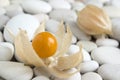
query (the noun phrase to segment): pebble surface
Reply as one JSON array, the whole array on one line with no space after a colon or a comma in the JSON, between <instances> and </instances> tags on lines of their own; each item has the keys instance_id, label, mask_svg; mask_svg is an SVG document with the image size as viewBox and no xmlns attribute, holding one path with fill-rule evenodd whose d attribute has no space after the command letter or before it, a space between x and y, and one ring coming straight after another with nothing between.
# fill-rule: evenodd
<instances>
[{"instance_id":1,"label":"pebble surface","mask_svg":"<svg viewBox=\"0 0 120 80\"><path fill-rule=\"evenodd\" d=\"M99 64L103 64L107 63L112 64L120 64L120 49L113 47L109 47L103 46L105 47L100 47L92 51L91 54L92 58L98 62Z\"/></svg>"},{"instance_id":2,"label":"pebble surface","mask_svg":"<svg viewBox=\"0 0 120 80\"><path fill-rule=\"evenodd\" d=\"M0 80L120 80L120 44L119 46L120 38L120 1L118 0L0 0ZM44 68L42 67L33 67L28 65L24 65L24 63L19 62L19 60L15 55L15 51L14 38L17 34L19 31L19 29L25 29L27 33L30 41L32 40L39 26L44 20L45 22L45 30L55 34L58 29L60 28L59 24L60 24L62 20L66 26L68 24L73 34L72 36L72 40L69 48L65 55L68 56L76 53L80 50L78 46L82 45L82 50L81 54L83 54L83 59L82 63L75 67L67 71L69 72L78 70L75 68L80 68L80 71L68 78L59 78L54 76ZM95 39L94 36L91 36L87 34L80 29L79 28L77 22L77 15L79 11L83 10L83 9L87 4L91 4L96 6L105 10L109 17L110 17L112 24L112 35L108 36L105 36L108 38L100 38L98 34ZM66 31L66 27L65 25L65 29Z\"/></svg>"}]
</instances>

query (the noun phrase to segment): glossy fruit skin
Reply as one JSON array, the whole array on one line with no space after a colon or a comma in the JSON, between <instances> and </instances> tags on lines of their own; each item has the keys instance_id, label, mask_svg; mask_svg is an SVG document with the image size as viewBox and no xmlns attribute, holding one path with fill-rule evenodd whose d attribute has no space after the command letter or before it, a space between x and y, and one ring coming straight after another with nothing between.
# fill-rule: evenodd
<instances>
[{"instance_id":1,"label":"glossy fruit skin","mask_svg":"<svg viewBox=\"0 0 120 80\"><path fill-rule=\"evenodd\" d=\"M51 33L47 32L42 32L37 35L35 37L32 41L32 45L34 49L38 55L39 57L43 58L47 58L55 54L55 53L57 49L57 41L55 37L55 35L54 37Z\"/></svg>"}]
</instances>

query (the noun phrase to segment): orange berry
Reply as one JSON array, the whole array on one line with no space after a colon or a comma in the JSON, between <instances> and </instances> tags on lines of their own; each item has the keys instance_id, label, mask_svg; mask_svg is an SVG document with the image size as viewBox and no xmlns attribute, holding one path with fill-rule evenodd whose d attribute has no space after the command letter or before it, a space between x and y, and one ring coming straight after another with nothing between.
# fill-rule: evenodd
<instances>
[{"instance_id":1,"label":"orange berry","mask_svg":"<svg viewBox=\"0 0 120 80\"><path fill-rule=\"evenodd\" d=\"M34 49L38 55L38 56L42 58L46 58L51 56L54 55L57 49L57 40L56 39L51 33L47 32L41 32L43 33L38 33L40 34L36 35L32 42L32 45Z\"/></svg>"}]
</instances>

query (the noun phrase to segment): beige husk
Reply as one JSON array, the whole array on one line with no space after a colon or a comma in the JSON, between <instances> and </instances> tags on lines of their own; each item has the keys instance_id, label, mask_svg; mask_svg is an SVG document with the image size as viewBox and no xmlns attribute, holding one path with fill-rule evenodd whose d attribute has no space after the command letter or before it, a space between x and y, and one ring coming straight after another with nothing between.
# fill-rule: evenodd
<instances>
[{"instance_id":1,"label":"beige husk","mask_svg":"<svg viewBox=\"0 0 120 80\"><path fill-rule=\"evenodd\" d=\"M87 5L82 11L78 12L78 17L77 22L79 26L82 30L88 34L92 35L107 34L112 34L112 27L111 22L108 16L105 12L105 11L100 8L96 7L98 6L91 5Z\"/></svg>"},{"instance_id":2,"label":"beige husk","mask_svg":"<svg viewBox=\"0 0 120 80\"><path fill-rule=\"evenodd\" d=\"M83 57L82 54L82 47L81 47L79 52L78 52L74 54L69 56L61 57L58 58L58 62L56 68L60 69L61 70L71 69L72 68L80 64L82 61L81 61ZM71 66L71 64L72 64L72 65ZM68 65L69 65L69 66L68 67Z\"/></svg>"},{"instance_id":3,"label":"beige husk","mask_svg":"<svg viewBox=\"0 0 120 80\"><path fill-rule=\"evenodd\" d=\"M19 33L18 34L15 38L15 43L14 41L16 53L15 55L20 59L20 61L24 62L24 63L29 65L33 65L37 67L43 66L44 67L53 75L57 77L64 78L70 77L72 75L79 71L79 69L77 69L77 71L70 73L66 72L65 70L69 69L74 68L79 64L82 62L82 54L81 50L77 53L74 54L67 57L63 56L64 52L65 54L66 52L69 47L71 43L71 35L72 35L71 31L69 27L67 27L67 31L65 34L64 26L62 22L59 31L61 31L56 33L58 33L57 35L61 40L58 41L59 46L61 46L56 53L57 55L55 56L51 56L51 58L55 58L53 59L54 61L50 60L50 56L49 58L44 59L40 58L34 50L31 44L31 41L30 43L27 35L27 32L23 30L20 29ZM43 26L39 26L42 28L38 28L43 30L41 31L40 29L40 32L45 31L45 27ZM48 60L49 64L46 64L45 60ZM58 63L53 63L57 61L58 58ZM65 64L65 63L69 63L70 64ZM37 33L39 33L39 32L38 30ZM57 52L59 53L58 55ZM63 63L61 62L64 61ZM62 42L59 42L60 41Z\"/></svg>"}]
</instances>

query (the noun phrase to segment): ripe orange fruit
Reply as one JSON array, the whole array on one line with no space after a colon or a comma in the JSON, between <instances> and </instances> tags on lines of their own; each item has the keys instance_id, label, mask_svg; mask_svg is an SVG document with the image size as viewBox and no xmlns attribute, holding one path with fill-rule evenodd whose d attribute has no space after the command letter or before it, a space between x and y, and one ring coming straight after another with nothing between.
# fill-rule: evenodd
<instances>
[{"instance_id":1,"label":"ripe orange fruit","mask_svg":"<svg viewBox=\"0 0 120 80\"><path fill-rule=\"evenodd\" d=\"M57 49L57 41L55 37L55 35L54 37L51 33L47 32L42 32L37 35L35 37L32 42L32 45L34 49L38 55L38 56L42 58L46 58L51 56L54 55Z\"/></svg>"}]
</instances>

